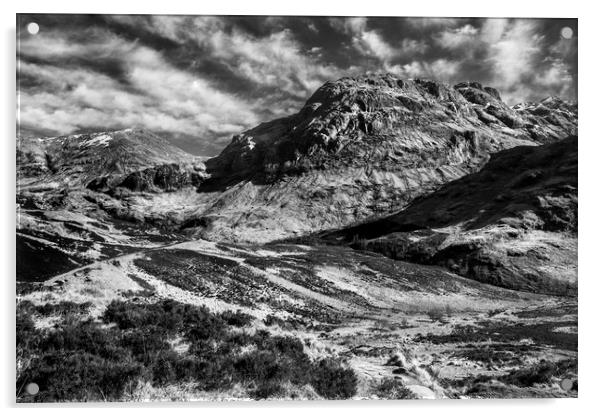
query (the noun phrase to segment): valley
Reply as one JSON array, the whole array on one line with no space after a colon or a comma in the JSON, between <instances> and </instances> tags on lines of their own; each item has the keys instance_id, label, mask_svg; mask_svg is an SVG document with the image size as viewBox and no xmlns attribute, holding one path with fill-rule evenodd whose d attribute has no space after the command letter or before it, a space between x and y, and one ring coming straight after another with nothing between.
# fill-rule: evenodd
<instances>
[{"instance_id":1,"label":"valley","mask_svg":"<svg viewBox=\"0 0 602 416\"><path fill-rule=\"evenodd\" d=\"M17 401L325 399L389 399L575 397L577 393L577 104L554 98L509 107L495 89L470 82L453 86L430 80L402 80L386 74L330 81L317 90L297 114L268 122L235 136L220 154L210 159L191 156L144 128L19 141L17 152ZM39 397L26 396L22 386L35 380L43 387Z\"/></svg>"}]
</instances>

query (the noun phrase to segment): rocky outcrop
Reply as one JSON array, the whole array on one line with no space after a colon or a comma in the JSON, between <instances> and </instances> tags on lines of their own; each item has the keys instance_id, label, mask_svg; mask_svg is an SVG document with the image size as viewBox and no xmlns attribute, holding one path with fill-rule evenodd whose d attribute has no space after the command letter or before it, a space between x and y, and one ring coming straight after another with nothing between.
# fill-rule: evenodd
<instances>
[{"instance_id":1,"label":"rocky outcrop","mask_svg":"<svg viewBox=\"0 0 602 416\"><path fill-rule=\"evenodd\" d=\"M378 251L390 257L421 263L446 266L452 271L480 281L508 288L555 294L576 294L577 246L577 137L572 137L549 144L535 147L519 147L496 153L482 170L450 183L430 195L417 199L407 208L396 214L323 235L326 241L349 244L356 248Z\"/></svg>"},{"instance_id":2,"label":"rocky outcrop","mask_svg":"<svg viewBox=\"0 0 602 416\"><path fill-rule=\"evenodd\" d=\"M516 105L512 108L525 120L525 127L533 139L543 143L547 143L556 139L559 135L561 136L567 131L575 135L577 134L576 120L578 112L578 107L576 102L567 102L557 97L549 97L537 103L525 103Z\"/></svg>"},{"instance_id":3,"label":"rocky outcrop","mask_svg":"<svg viewBox=\"0 0 602 416\"><path fill-rule=\"evenodd\" d=\"M105 192L112 192L116 188L124 188L133 192L148 192L175 191L188 186L199 186L204 179L204 175L200 172L187 166L183 166L176 164L165 164L133 172L126 175L112 176L104 176L93 180L87 184L86 188L94 191Z\"/></svg>"}]
</instances>

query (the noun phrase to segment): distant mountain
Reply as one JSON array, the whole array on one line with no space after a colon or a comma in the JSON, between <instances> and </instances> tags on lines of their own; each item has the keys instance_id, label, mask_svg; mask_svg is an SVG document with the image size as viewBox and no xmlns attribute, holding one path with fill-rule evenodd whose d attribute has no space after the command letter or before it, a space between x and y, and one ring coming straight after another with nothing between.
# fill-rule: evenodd
<instances>
[{"instance_id":1,"label":"distant mountain","mask_svg":"<svg viewBox=\"0 0 602 416\"><path fill-rule=\"evenodd\" d=\"M480 171L450 182L435 192L415 200L405 209L397 213L323 235L323 239L340 244L346 243L358 248L380 252L390 257L419 263L442 265L459 274L487 283L509 288L561 294L576 293L577 273L577 137L573 137L535 147L518 147L497 153Z\"/></svg>"},{"instance_id":2,"label":"distant mountain","mask_svg":"<svg viewBox=\"0 0 602 416\"><path fill-rule=\"evenodd\" d=\"M141 129L127 129L125 130L45 138L29 138L19 139L17 151L17 171L21 186L38 184L51 183L58 187L65 185L74 186L81 185L85 186L95 180L123 177L130 173L157 166L178 164L184 167L204 168L199 159L170 144L165 140L148 131Z\"/></svg>"}]
</instances>

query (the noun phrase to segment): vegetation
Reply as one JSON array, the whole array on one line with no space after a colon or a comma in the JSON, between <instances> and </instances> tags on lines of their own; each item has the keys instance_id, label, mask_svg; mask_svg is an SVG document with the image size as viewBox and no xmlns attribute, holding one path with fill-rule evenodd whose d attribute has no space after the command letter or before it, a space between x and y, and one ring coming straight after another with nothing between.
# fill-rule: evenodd
<instances>
[{"instance_id":1,"label":"vegetation","mask_svg":"<svg viewBox=\"0 0 602 416\"><path fill-rule=\"evenodd\" d=\"M544 360L530 367L517 369L502 377L500 381L520 387L529 387L538 384L547 384L551 382L554 377L560 377L571 372L576 373L577 369L577 362L574 358L557 362L546 361Z\"/></svg>"},{"instance_id":2,"label":"vegetation","mask_svg":"<svg viewBox=\"0 0 602 416\"><path fill-rule=\"evenodd\" d=\"M402 381L396 378L385 378L377 384L372 388L373 393L379 398L393 400L416 399L417 397L414 393L403 384Z\"/></svg>"},{"instance_id":3,"label":"vegetation","mask_svg":"<svg viewBox=\"0 0 602 416\"><path fill-rule=\"evenodd\" d=\"M456 380L448 380L449 385L458 388L462 388L466 394L472 397L502 398L517 397L525 397L520 391L523 389L530 389L536 386L547 385L552 385L559 382L563 379L573 380L572 391L566 394L574 395L577 391L577 359L567 359L555 362L543 360L531 366L516 369L502 375L486 375L472 376L464 379ZM545 391L539 391L536 397L549 397L549 393Z\"/></svg>"},{"instance_id":4,"label":"vegetation","mask_svg":"<svg viewBox=\"0 0 602 416\"><path fill-rule=\"evenodd\" d=\"M555 331L556 327L570 325L577 326L577 321L568 321L560 323L551 321L549 322L540 322L532 324L511 324L487 321L480 321L477 326L469 325L456 327L450 334L432 335L434 334L420 335L415 338L416 342L427 341L437 344L456 343L473 343L491 341L498 343L505 343L516 344L525 339L532 339L537 345L547 345L566 350L576 351L578 346L578 338L576 333L568 333Z\"/></svg>"},{"instance_id":5,"label":"vegetation","mask_svg":"<svg viewBox=\"0 0 602 416\"><path fill-rule=\"evenodd\" d=\"M317 393L326 398L331 399L346 399L352 397L356 391L357 378L354 372L350 369L342 368L338 362L328 359L323 359L314 366L312 381L312 386L316 389Z\"/></svg>"},{"instance_id":6,"label":"vegetation","mask_svg":"<svg viewBox=\"0 0 602 416\"><path fill-rule=\"evenodd\" d=\"M427 311L427 314L429 318L432 322L436 322L438 321L444 323L446 314L444 310L440 308L432 308Z\"/></svg>"},{"instance_id":7,"label":"vegetation","mask_svg":"<svg viewBox=\"0 0 602 416\"><path fill-rule=\"evenodd\" d=\"M322 397L336 399L349 398L355 394L357 380L354 372L335 360L312 361L304 351L303 343L296 338L287 336L273 336L269 332L244 330L252 321L252 317L239 311L215 314L203 307L184 304L169 299L154 303L141 303L114 301L107 307L101 322L78 319L64 319L52 329L42 330L36 329L31 316L41 313L29 302L19 304L17 312L17 347L18 355L17 394L19 401L76 401L121 400L126 393L131 393L140 382L161 386L192 382L202 391L227 390L237 384L243 386L251 397L258 399L285 396L284 385L302 386L311 385ZM38 383L41 392L35 396L27 396L22 389L30 382ZM185 351L174 350L172 346L176 340L186 346ZM63 305L62 310L79 311L79 307Z\"/></svg>"}]
</instances>

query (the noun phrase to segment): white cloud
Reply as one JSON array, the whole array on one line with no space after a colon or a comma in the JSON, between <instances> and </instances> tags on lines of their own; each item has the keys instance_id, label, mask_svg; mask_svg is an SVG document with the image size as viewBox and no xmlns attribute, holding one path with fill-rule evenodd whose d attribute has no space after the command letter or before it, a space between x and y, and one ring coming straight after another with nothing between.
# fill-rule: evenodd
<instances>
[{"instance_id":1,"label":"white cloud","mask_svg":"<svg viewBox=\"0 0 602 416\"><path fill-rule=\"evenodd\" d=\"M319 63L313 56L303 53L302 49L289 30L285 29L262 38L256 38L236 30L231 33L220 31L215 32L202 42L210 44L211 56L228 66L234 72L261 86L276 87L300 98L305 98L326 81L341 76L341 70L332 65Z\"/></svg>"},{"instance_id":2,"label":"white cloud","mask_svg":"<svg viewBox=\"0 0 602 416\"><path fill-rule=\"evenodd\" d=\"M341 76L342 71L332 65L318 62L320 47L311 51L314 55L307 54L288 29L282 29L264 37L256 37L236 29L227 30L223 17L209 16L152 16L152 23L148 29L181 44L192 42L207 53L203 57L223 64L238 76L242 76L260 87L274 87L300 98L305 98L326 81ZM272 17L265 23L274 27L283 19ZM122 20L123 24L137 25L137 20Z\"/></svg>"},{"instance_id":3,"label":"white cloud","mask_svg":"<svg viewBox=\"0 0 602 416\"><path fill-rule=\"evenodd\" d=\"M511 24L498 40L490 45L490 51L489 60L492 62L493 70L496 75L496 81L501 88L510 88L521 82L523 76L532 74L535 69L533 65L535 61L536 54L541 50L541 44L542 37L536 34L536 23L529 20L518 20Z\"/></svg>"},{"instance_id":4,"label":"white cloud","mask_svg":"<svg viewBox=\"0 0 602 416\"><path fill-rule=\"evenodd\" d=\"M437 59L431 62L425 61L413 61L406 64L388 65L384 66L386 70L399 76L405 78L430 78L446 82L450 82L452 80L458 75L461 63L444 59Z\"/></svg>"},{"instance_id":5,"label":"white cloud","mask_svg":"<svg viewBox=\"0 0 602 416\"><path fill-rule=\"evenodd\" d=\"M413 56L419 54L423 54L427 51L428 47L427 43L423 40L419 41L412 39L404 38L401 43L400 50L401 48L400 54L403 56Z\"/></svg>"},{"instance_id":6,"label":"white cloud","mask_svg":"<svg viewBox=\"0 0 602 416\"><path fill-rule=\"evenodd\" d=\"M109 52L113 55L120 53L128 87L112 78L89 69L63 67L19 61L20 74L37 80L44 87L40 89L26 89L20 91L20 118L23 125L30 125L67 134L79 129L91 127L142 126L155 130L201 136L211 132L234 133L258 123L255 105L236 96L217 89L206 79L178 69L167 63L160 53L151 49L113 37L107 37L107 43L97 42L86 44L71 43L56 34L43 38L40 43L30 42L22 47L22 54L42 54L47 58L60 58L73 57L83 54L93 56Z\"/></svg>"},{"instance_id":7,"label":"white cloud","mask_svg":"<svg viewBox=\"0 0 602 416\"><path fill-rule=\"evenodd\" d=\"M351 36L351 44L359 53L365 56L376 58L383 63L383 67L390 64L391 61L401 58L412 58L417 55L425 53L428 48L427 43L423 40L419 41L414 39L403 38L399 43L393 44L387 42L377 30L368 30L367 25L367 19L364 17L356 17L352 18L331 18L330 21L332 26L336 29Z\"/></svg>"},{"instance_id":8,"label":"white cloud","mask_svg":"<svg viewBox=\"0 0 602 416\"><path fill-rule=\"evenodd\" d=\"M348 18L330 18L329 21L331 26L336 29L342 32L349 34L358 34L366 30L367 22L367 17L350 17Z\"/></svg>"},{"instance_id":9,"label":"white cloud","mask_svg":"<svg viewBox=\"0 0 602 416\"><path fill-rule=\"evenodd\" d=\"M424 29L433 29L445 27L453 26L457 25L459 19L455 18L428 17L427 17L411 17L404 20L411 26L415 28Z\"/></svg>"},{"instance_id":10,"label":"white cloud","mask_svg":"<svg viewBox=\"0 0 602 416\"><path fill-rule=\"evenodd\" d=\"M570 46L564 45L559 42L552 46L551 51L556 57L545 59L544 37L538 33L540 22L532 19L516 19L512 20L493 18L484 21L480 29L467 25L457 28L444 30L433 37L438 45L451 51L457 56L459 61L468 62L474 60L478 53L478 63L489 70L489 75L485 74L481 81L500 90L503 98L510 103L516 103L529 99L535 94L542 95L556 92L562 95L568 92L572 87L573 82L564 59L571 50ZM454 70L445 65L439 65L443 77L452 75Z\"/></svg>"},{"instance_id":11,"label":"white cloud","mask_svg":"<svg viewBox=\"0 0 602 416\"><path fill-rule=\"evenodd\" d=\"M567 65L564 61L557 59L550 60L550 66L545 71L537 73L534 79L535 85L539 87L542 91L546 91L548 95L570 96L570 91L573 87L573 79Z\"/></svg>"},{"instance_id":12,"label":"white cloud","mask_svg":"<svg viewBox=\"0 0 602 416\"><path fill-rule=\"evenodd\" d=\"M33 86L20 89L22 124L64 133L84 128L144 126L153 130L170 131L182 137L200 137L218 141L262 121L296 112L304 100L326 81L349 75L387 71L406 78L430 78L451 82L476 74L476 80L499 89L505 99L511 103L546 94L571 95L575 86L571 74L577 39L552 39L553 45L539 35L541 21L524 19L486 19L479 24L465 19L417 18L399 19L405 32L415 34L395 38L374 20L363 18L331 18L327 21L347 39L342 51L334 51L328 43L303 44L300 37L286 28L286 19L276 17L263 20L267 35L253 35L237 27L223 17L207 16L107 16L136 30L131 33L140 33L141 40L129 41L105 29L83 28L84 33L72 33L69 28L46 30L35 36L23 38L20 47L20 65L24 83L34 82ZM175 50L160 52L146 45L143 34L146 30L180 44ZM224 81L232 72L237 84L246 80L245 96L227 92ZM230 70L211 78L199 72L216 68ZM342 52L347 53L352 66L348 63L335 65ZM309 19L307 31L313 37L317 28ZM167 57L176 57L179 67L169 62ZM116 70L115 78L103 73ZM187 59L191 69L182 69Z\"/></svg>"},{"instance_id":13,"label":"white cloud","mask_svg":"<svg viewBox=\"0 0 602 416\"><path fill-rule=\"evenodd\" d=\"M382 61L389 61L399 54L397 51L380 37L380 35L375 31L362 31L354 36L352 40L353 46L362 54L376 57Z\"/></svg>"},{"instance_id":14,"label":"white cloud","mask_svg":"<svg viewBox=\"0 0 602 416\"><path fill-rule=\"evenodd\" d=\"M475 43L479 40L477 36L479 32L476 28L470 25L466 25L459 28L446 30L435 36L435 41L442 47L453 50L461 48L472 48Z\"/></svg>"}]
</instances>

